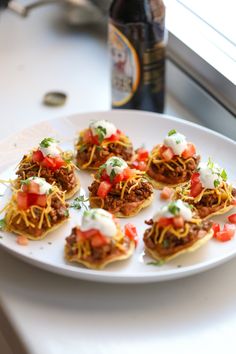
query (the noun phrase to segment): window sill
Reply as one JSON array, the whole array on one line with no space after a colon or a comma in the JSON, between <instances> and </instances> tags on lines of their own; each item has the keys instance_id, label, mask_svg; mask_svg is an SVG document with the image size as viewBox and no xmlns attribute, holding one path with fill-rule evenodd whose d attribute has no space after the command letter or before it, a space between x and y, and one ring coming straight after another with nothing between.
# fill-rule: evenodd
<instances>
[{"instance_id":1,"label":"window sill","mask_svg":"<svg viewBox=\"0 0 236 354\"><path fill-rule=\"evenodd\" d=\"M205 23L199 18L175 0L166 0L167 10L167 19L166 24L169 34L167 56L184 71L206 90L226 108L236 116L236 107L235 98L236 70L235 66L236 50L235 46Z\"/></svg>"}]
</instances>

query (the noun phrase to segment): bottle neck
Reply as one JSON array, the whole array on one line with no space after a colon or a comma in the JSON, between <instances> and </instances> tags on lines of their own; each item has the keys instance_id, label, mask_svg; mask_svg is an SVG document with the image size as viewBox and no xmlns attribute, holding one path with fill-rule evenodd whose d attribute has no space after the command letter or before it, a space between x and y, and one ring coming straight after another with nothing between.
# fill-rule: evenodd
<instances>
[{"instance_id":1,"label":"bottle neck","mask_svg":"<svg viewBox=\"0 0 236 354\"><path fill-rule=\"evenodd\" d=\"M155 21L157 21L165 16L165 7L162 0L114 0L111 6L110 11L110 17L114 20L118 22L126 24L127 23L131 23L144 22L149 23Z\"/></svg>"}]
</instances>

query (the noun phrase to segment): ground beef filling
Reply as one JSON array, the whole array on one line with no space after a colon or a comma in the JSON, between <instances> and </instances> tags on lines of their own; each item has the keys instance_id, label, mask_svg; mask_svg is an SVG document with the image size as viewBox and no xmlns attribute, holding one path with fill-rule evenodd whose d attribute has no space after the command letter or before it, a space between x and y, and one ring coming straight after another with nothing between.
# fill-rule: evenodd
<instances>
[{"instance_id":1,"label":"ground beef filling","mask_svg":"<svg viewBox=\"0 0 236 354\"><path fill-rule=\"evenodd\" d=\"M60 190L69 192L75 188L77 184L77 180L74 165L69 167L63 167L55 171L48 168L42 167L40 173L39 177L45 178L46 181L51 184L54 182ZM18 171L16 172L19 180L24 180L30 177L38 176L38 173L40 168L40 164L32 161L26 163L22 163L26 157L25 155L21 162Z\"/></svg>"},{"instance_id":2,"label":"ground beef filling","mask_svg":"<svg viewBox=\"0 0 236 354\"><path fill-rule=\"evenodd\" d=\"M69 215L68 210L68 204L63 204L60 199L59 200L56 196L52 198L51 205L51 210L48 215L51 226L50 228L47 223L45 218L40 229L37 227L40 221L42 213L42 209L34 208L35 219L29 211L26 211L28 220L36 226L34 227L30 226L26 226L26 225L23 219L21 219L20 223L16 223L19 218L19 214L12 220L11 227L15 230L21 231L23 236L25 232L26 233L31 235L35 237L39 237L44 234L47 230L52 228L59 223L68 218Z\"/></svg>"},{"instance_id":3,"label":"ground beef filling","mask_svg":"<svg viewBox=\"0 0 236 354\"><path fill-rule=\"evenodd\" d=\"M204 221L200 224L189 223L190 227L190 231L186 237L180 238L176 237L175 235L168 231L166 233L164 239L161 243L154 243L155 233L155 228L151 227L146 230L144 234L144 242L147 248L155 251L161 257L165 257L173 255L186 248L192 247L191 246L206 235L210 230L212 226L212 221ZM159 236L164 228L159 228L158 233L157 242Z\"/></svg>"},{"instance_id":4,"label":"ground beef filling","mask_svg":"<svg viewBox=\"0 0 236 354\"><path fill-rule=\"evenodd\" d=\"M133 149L132 145L126 146L128 147L124 146L114 143L104 147L98 146L97 145L91 164L87 167L93 168L97 168L107 161L107 159L111 157L111 156L115 156L120 157L126 161L130 161L132 159L133 153ZM76 158L78 166L81 167L85 164L89 162L92 150L92 149L94 145L88 144L83 144L82 146L77 152Z\"/></svg>"},{"instance_id":5,"label":"ground beef filling","mask_svg":"<svg viewBox=\"0 0 236 354\"><path fill-rule=\"evenodd\" d=\"M145 181L140 181L137 186L130 190L130 193L128 193L129 189L136 183L135 179L128 182L124 195L123 200L121 197L122 188L119 183L113 186L106 197L104 199L104 204L103 209L107 210L112 213L116 213L121 212L123 215L128 216L133 212L144 202L152 196L153 190L151 184ZM89 188L90 193L90 197L97 197L97 193L100 183L95 180ZM101 207L101 200L98 199L98 203L97 207Z\"/></svg>"},{"instance_id":6,"label":"ground beef filling","mask_svg":"<svg viewBox=\"0 0 236 354\"><path fill-rule=\"evenodd\" d=\"M210 194L204 195L198 203L194 203L191 199L187 200L188 203L193 205L195 207L200 218L204 218L211 214L216 212L222 209L227 198L227 194L222 194L221 199L221 203L220 205L216 205L218 202L218 196L215 192L214 194ZM232 200L236 195L236 188L232 188ZM230 199L226 205L226 207L230 206L232 202ZM181 194L179 194L178 197L181 198Z\"/></svg>"},{"instance_id":7,"label":"ground beef filling","mask_svg":"<svg viewBox=\"0 0 236 354\"><path fill-rule=\"evenodd\" d=\"M81 260L87 261L93 263L98 263L107 259L119 256L125 253L129 250L130 246L130 242L131 242L129 238L125 236L123 240L123 242L122 246L124 247L124 251L116 247L115 242L111 239L109 243L105 245L97 247L92 246L90 242L90 246L91 254L81 254ZM76 228L75 226L72 230L71 235L66 238L66 243L67 255L70 257L75 257L78 253L78 245L76 237Z\"/></svg>"},{"instance_id":8,"label":"ground beef filling","mask_svg":"<svg viewBox=\"0 0 236 354\"><path fill-rule=\"evenodd\" d=\"M170 184L175 184L182 183L188 181L191 177L191 175L195 172L197 167L200 160L200 156L195 156L190 159L189 160L186 164L186 169L178 162L177 158L181 159L183 162L186 160L181 157L175 156L172 163L172 161L168 162L168 163L173 169L174 170L169 169L164 163L156 164L153 162L151 162L150 166L147 172L148 175L152 178L158 182L160 182Z\"/></svg>"}]
</instances>

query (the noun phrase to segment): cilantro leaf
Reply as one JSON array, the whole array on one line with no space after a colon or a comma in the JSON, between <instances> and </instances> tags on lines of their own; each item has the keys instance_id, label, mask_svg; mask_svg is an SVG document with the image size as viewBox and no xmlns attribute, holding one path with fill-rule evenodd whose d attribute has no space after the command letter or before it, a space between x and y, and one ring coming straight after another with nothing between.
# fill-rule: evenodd
<instances>
[{"instance_id":1,"label":"cilantro leaf","mask_svg":"<svg viewBox=\"0 0 236 354\"><path fill-rule=\"evenodd\" d=\"M210 157L208 159L207 165L209 169L213 170L214 168L214 163Z\"/></svg>"},{"instance_id":2,"label":"cilantro leaf","mask_svg":"<svg viewBox=\"0 0 236 354\"><path fill-rule=\"evenodd\" d=\"M121 167L123 163L122 162L121 160L117 158L113 158L112 161L112 166L115 167Z\"/></svg>"},{"instance_id":3,"label":"cilantro leaf","mask_svg":"<svg viewBox=\"0 0 236 354\"><path fill-rule=\"evenodd\" d=\"M41 141L39 145L40 145L40 147L44 148L48 148L51 144L59 143L57 142L59 141L53 138L49 137L50 138L45 138Z\"/></svg>"},{"instance_id":4,"label":"cilantro leaf","mask_svg":"<svg viewBox=\"0 0 236 354\"><path fill-rule=\"evenodd\" d=\"M220 175L223 180L223 181L227 181L228 175L227 177L227 173L225 169L222 170Z\"/></svg>"},{"instance_id":5,"label":"cilantro leaf","mask_svg":"<svg viewBox=\"0 0 236 354\"><path fill-rule=\"evenodd\" d=\"M168 206L168 209L170 213L174 215L178 215L180 211L180 209L176 204L175 202L171 202Z\"/></svg>"},{"instance_id":6,"label":"cilantro leaf","mask_svg":"<svg viewBox=\"0 0 236 354\"><path fill-rule=\"evenodd\" d=\"M106 128L102 127L103 126L98 126L95 130L96 134L98 137L99 144L100 142L101 144L104 139L107 133L107 132Z\"/></svg>"},{"instance_id":7,"label":"cilantro leaf","mask_svg":"<svg viewBox=\"0 0 236 354\"><path fill-rule=\"evenodd\" d=\"M112 182L116 176L115 170L113 169L112 168L109 178L110 176L110 181Z\"/></svg>"},{"instance_id":8,"label":"cilantro leaf","mask_svg":"<svg viewBox=\"0 0 236 354\"><path fill-rule=\"evenodd\" d=\"M145 264L149 265L157 266L161 266L166 262L164 260L158 260L156 261L152 261Z\"/></svg>"},{"instance_id":9,"label":"cilantro leaf","mask_svg":"<svg viewBox=\"0 0 236 354\"><path fill-rule=\"evenodd\" d=\"M6 226L6 223L4 219L1 219L0 222L0 230L4 230Z\"/></svg>"},{"instance_id":10,"label":"cilantro leaf","mask_svg":"<svg viewBox=\"0 0 236 354\"><path fill-rule=\"evenodd\" d=\"M73 203L70 204L70 208L73 208L79 210L83 207L84 208L87 210L88 210L88 208L86 204L84 203L86 202L90 199L89 198L85 198L85 196L79 196L74 199Z\"/></svg>"},{"instance_id":11,"label":"cilantro leaf","mask_svg":"<svg viewBox=\"0 0 236 354\"><path fill-rule=\"evenodd\" d=\"M216 188L220 185L220 181L218 180L214 180L214 187Z\"/></svg>"},{"instance_id":12,"label":"cilantro leaf","mask_svg":"<svg viewBox=\"0 0 236 354\"><path fill-rule=\"evenodd\" d=\"M168 136L171 136L177 133L178 132L174 129L173 129L168 132Z\"/></svg>"}]
</instances>

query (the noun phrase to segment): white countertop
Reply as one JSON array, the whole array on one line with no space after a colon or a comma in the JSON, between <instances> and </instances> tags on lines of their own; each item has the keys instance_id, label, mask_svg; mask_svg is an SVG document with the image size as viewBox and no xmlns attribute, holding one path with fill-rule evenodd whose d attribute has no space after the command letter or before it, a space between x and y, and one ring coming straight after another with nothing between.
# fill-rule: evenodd
<instances>
[{"instance_id":1,"label":"white countertop","mask_svg":"<svg viewBox=\"0 0 236 354\"><path fill-rule=\"evenodd\" d=\"M234 273L236 268L236 260L201 274L180 280L146 285L127 285L101 284L70 279L37 269L17 260L0 249L0 329L7 344L0 341L0 353L61 354L76 353L81 354L149 353L153 352L182 354L189 353L235 353L236 301L236 286ZM61 22L61 12L52 5L32 13L28 19L22 19L10 13L0 14L0 96L1 138L37 122L55 117L88 111L105 110L109 109L109 81L107 49L103 30L96 28L91 29L71 30ZM46 108L41 102L44 93L53 89L66 91L68 95L67 104L61 108ZM199 121L169 96L167 102L167 113Z\"/></svg>"}]
</instances>

